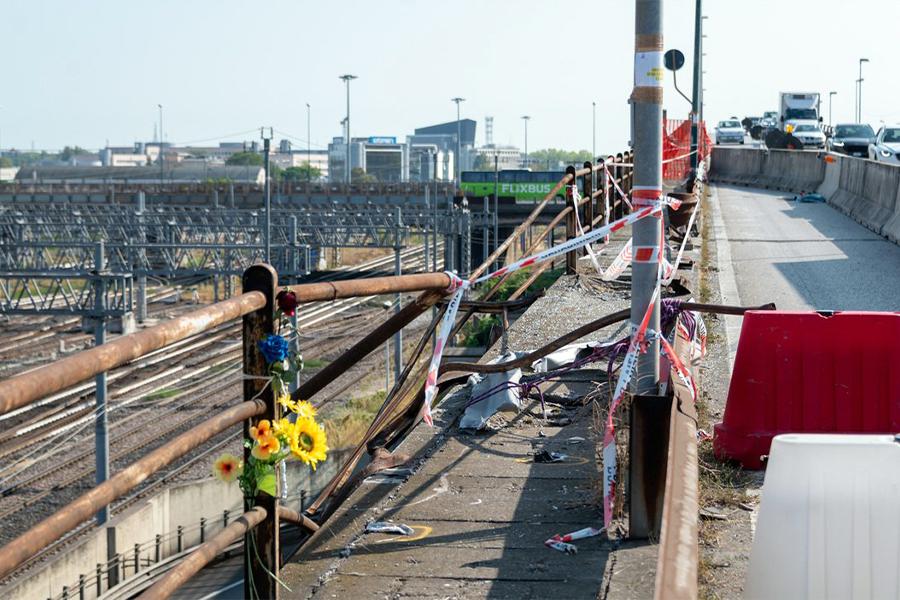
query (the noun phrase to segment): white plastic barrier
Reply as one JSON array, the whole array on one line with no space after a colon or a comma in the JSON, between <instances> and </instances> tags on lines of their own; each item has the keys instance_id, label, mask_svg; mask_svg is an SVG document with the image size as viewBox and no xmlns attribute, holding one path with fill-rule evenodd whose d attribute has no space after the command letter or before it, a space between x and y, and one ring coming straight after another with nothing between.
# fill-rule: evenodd
<instances>
[{"instance_id":1,"label":"white plastic barrier","mask_svg":"<svg viewBox=\"0 0 900 600\"><path fill-rule=\"evenodd\" d=\"M891 435L784 434L773 438L745 592L747 600L895 600L900 597L900 443Z\"/></svg>"}]
</instances>

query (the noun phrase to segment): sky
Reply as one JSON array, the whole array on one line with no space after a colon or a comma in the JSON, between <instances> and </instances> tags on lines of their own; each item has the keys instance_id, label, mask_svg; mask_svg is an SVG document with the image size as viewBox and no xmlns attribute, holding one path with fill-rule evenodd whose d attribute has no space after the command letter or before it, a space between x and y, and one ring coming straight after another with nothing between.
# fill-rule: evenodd
<instances>
[{"instance_id":1,"label":"sky","mask_svg":"<svg viewBox=\"0 0 900 600\"><path fill-rule=\"evenodd\" d=\"M630 135L627 99L633 86L634 2L623 0L376 0L271 0L251 2L232 0L158 0L151 2L100 0L4 0L0 25L5 50L0 85L0 147L55 149L68 145L96 148L152 139L162 103L166 141L178 144L258 139L261 125L289 135L296 147L306 148L307 102L311 107L311 147L324 148L332 137L340 135L345 109L344 72L359 76L351 85L351 129L354 136L385 135L403 138L417 127L456 119L452 96L462 96L461 117L478 120L477 143L484 143L484 116L494 116L494 143L524 145L524 115L529 115L528 148L592 149L592 102L596 102L597 153L622 151ZM822 91L824 115L828 119L827 91L834 91L833 122L852 121L859 57L864 57L863 117L870 124L900 121L900 84L895 63L900 5L896 0L754 0L704 0L706 121L776 110L779 91ZM664 0L664 46L683 50L688 62L679 73L679 87L690 96L694 0ZM686 117L690 106L674 89L668 72L664 103L670 117Z\"/></svg>"}]
</instances>

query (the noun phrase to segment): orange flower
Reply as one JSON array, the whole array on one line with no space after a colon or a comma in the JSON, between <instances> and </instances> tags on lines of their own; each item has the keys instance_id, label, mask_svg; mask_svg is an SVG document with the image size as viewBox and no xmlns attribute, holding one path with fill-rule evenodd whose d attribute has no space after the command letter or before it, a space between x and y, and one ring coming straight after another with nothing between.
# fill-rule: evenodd
<instances>
[{"instance_id":1,"label":"orange flower","mask_svg":"<svg viewBox=\"0 0 900 600\"><path fill-rule=\"evenodd\" d=\"M251 426L249 430L250 436L254 441L261 437L265 437L271 435L271 425L269 420L260 420L255 427Z\"/></svg>"},{"instance_id":2,"label":"orange flower","mask_svg":"<svg viewBox=\"0 0 900 600\"><path fill-rule=\"evenodd\" d=\"M280 444L276 436L269 434L257 437L256 442L251 452L252 456L259 460L268 460L272 454L279 452Z\"/></svg>"},{"instance_id":3,"label":"orange flower","mask_svg":"<svg viewBox=\"0 0 900 600\"><path fill-rule=\"evenodd\" d=\"M242 465L240 460L235 456L226 453L220 456L213 465L213 475L224 482L231 482L242 473Z\"/></svg>"}]
</instances>

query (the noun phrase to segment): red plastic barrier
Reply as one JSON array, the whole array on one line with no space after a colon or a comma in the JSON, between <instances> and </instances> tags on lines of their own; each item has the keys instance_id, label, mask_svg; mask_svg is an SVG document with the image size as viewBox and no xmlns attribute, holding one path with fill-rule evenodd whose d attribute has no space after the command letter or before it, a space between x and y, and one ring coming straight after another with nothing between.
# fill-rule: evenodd
<instances>
[{"instance_id":1,"label":"red plastic barrier","mask_svg":"<svg viewBox=\"0 0 900 600\"><path fill-rule=\"evenodd\" d=\"M772 437L782 433L900 433L900 312L839 312L826 316L813 312L749 311L745 314L723 421L715 426L714 450L717 457L738 460L745 468L758 469L762 467L762 456L768 454Z\"/></svg>"}]
</instances>

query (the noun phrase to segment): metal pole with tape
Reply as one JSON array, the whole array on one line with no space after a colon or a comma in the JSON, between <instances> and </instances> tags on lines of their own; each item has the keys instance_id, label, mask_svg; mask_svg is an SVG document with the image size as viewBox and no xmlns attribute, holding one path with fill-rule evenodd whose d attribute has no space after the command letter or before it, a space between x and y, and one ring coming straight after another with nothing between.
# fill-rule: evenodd
<instances>
[{"instance_id":1,"label":"metal pole with tape","mask_svg":"<svg viewBox=\"0 0 900 600\"><path fill-rule=\"evenodd\" d=\"M631 98L634 128L634 162L632 197L636 211L662 197L662 130L663 66L662 0L636 0L634 87ZM636 222L633 227L633 242L631 320L634 330L639 326L649 303L654 302L649 325L652 330L659 330L659 303L653 297L658 275L658 253L645 261L638 248L659 246L659 224L654 217ZM651 339L646 352L639 356L636 377L636 394L656 394L659 378L659 340Z\"/></svg>"}]
</instances>

